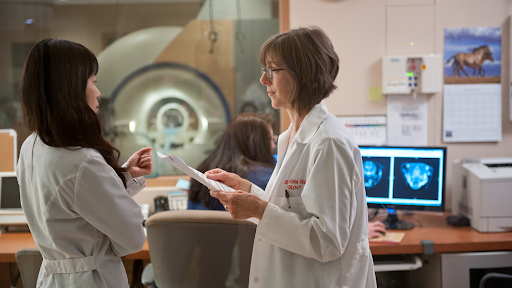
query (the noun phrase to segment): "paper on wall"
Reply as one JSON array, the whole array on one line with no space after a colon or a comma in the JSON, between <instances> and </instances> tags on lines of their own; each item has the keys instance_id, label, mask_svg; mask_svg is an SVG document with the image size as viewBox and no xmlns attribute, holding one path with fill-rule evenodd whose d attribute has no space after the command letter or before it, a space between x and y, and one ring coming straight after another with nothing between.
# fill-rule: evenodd
<instances>
[{"instance_id":1,"label":"paper on wall","mask_svg":"<svg viewBox=\"0 0 512 288\"><path fill-rule=\"evenodd\" d=\"M180 170L196 180L210 189L214 191L226 191L230 192L235 190L229 187L222 183L208 178L202 173L193 168L190 167L184 162L175 154L167 156L159 152L156 153L160 158L169 163Z\"/></svg>"},{"instance_id":2,"label":"paper on wall","mask_svg":"<svg viewBox=\"0 0 512 288\"><path fill-rule=\"evenodd\" d=\"M386 127L386 115L374 115L372 116L337 116L338 119L345 125L352 135L358 146L365 145L382 146L387 144L386 136L387 132Z\"/></svg>"},{"instance_id":3,"label":"paper on wall","mask_svg":"<svg viewBox=\"0 0 512 288\"><path fill-rule=\"evenodd\" d=\"M443 142L477 142L498 141L502 141L502 119L501 114L502 110L501 105L502 97L501 84L453 84L451 85L444 85L443 110Z\"/></svg>"},{"instance_id":4,"label":"paper on wall","mask_svg":"<svg viewBox=\"0 0 512 288\"><path fill-rule=\"evenodd\" d=\"M387 98L387 142L389 146L428 146L428 112L427 95L417 95L417 97L394 95L388 95Z\"/></svg>"}]
</instances>

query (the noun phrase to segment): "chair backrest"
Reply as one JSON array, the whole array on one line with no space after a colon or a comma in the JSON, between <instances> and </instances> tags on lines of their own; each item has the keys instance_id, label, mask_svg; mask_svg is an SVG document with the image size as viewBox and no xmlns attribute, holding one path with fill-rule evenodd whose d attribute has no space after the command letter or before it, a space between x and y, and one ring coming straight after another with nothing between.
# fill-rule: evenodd
<instances>
[{"instance_id":1,"label":"chair backrest","mask_svg":"<svg viewBox=\"0 0 512 288\"><path fill-rule=\"evenodd\" d=\"M37 248L22 248L15 253L17 264L19 268L23 285L24 288L35 288L41 264L42 264L42 256L40 252Z\"/></svg>"},{"instance_id":2,"label":"chair backrest","mask_svg":"<svg viewBox=\"0 0 512 288\"><path fill-rule=\"evenodd\" d=\"M488 273L481 279L479 284L479 288L508 288L512 287L512 275L497 273L491 272L493 273Z\"/></svg>"},{"instance_id":3,"label":"chair backrest","mask_svg":"<svg viewBox=\"0 0 512 288\"><path fill-rule=\"evenodd\" d=\"M228 212L208 210L186 210L184 211L168 211L157 213L148 218L146 222L147 236L151 261L153 267L155 284L160 288L171 287L224 287L229 286L244 287L248 286L250 264L253 244L256 228L255 224L246 220L233 220Z\"/></svg>"}]
</instances>

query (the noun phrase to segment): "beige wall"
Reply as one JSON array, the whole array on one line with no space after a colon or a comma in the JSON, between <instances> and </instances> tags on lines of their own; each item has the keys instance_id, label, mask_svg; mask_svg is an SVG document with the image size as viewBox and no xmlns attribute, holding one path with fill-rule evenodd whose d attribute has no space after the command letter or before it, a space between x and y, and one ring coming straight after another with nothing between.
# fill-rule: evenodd
<instances>
[{"instance_id":1,"label":"beige wall","mask_svg":"<svg viewBox=\"0 0 512 288\"><path fill-rule=\"evenodd\" d=\"M443 54L444 28L469 27L503 27L502 56L502 127L503 137L501 142L481 143L462 143L450 144L442 142L442 92L428 97L428 144L432 146L448 146L446 209L451 210L451 188L452 160L473 157L498 157L503 156L512 157L512 123L509 119L509 95L510 23L509 16L512 10L512 2L508 0L352 0L289 0L290 15L290 28L313 25L318 26L325 30L330 37L340 58L340 70L337 80L338 89L325 101L329 109L334 115L357 115L386 114L386 96L380 101L368 101L368 88L381 86L381 58L385 55L410 54Z\"/></svg>"}]
</instances>

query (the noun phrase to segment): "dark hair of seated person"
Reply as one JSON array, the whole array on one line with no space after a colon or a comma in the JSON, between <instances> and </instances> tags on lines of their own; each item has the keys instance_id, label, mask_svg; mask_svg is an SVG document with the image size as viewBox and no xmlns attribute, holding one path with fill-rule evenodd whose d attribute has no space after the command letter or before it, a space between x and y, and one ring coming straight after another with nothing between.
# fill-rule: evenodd
<instances>
[{"instance_id":1,"label":"dark hair of seated person","mask_svg":"<svg viewBox=\"0 0 512 288\"><path fill-rule=\"evenodd\" d=\"M251 175L260 174L265 174L266 177L264 187L273 170L275 161L272 154L272 143L273 139L272 126L273 123L272 116L267 114L245 113L241 113L230 122L217 146L213 151L196 169L202 173L215 168L219 168L236 174L251 181ZM188 196L190 209L190 202L204 205L207 209L214 210L224 210L222 205L219 200L210 196L209 189L192 178Z\"/></svg>"}]
</instances>

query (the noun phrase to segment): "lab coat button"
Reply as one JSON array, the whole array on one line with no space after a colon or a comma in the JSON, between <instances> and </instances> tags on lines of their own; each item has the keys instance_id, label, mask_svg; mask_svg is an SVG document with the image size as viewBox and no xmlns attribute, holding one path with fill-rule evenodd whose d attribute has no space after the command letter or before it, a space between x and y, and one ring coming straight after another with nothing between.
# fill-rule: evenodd
<instances>
[{"instance_id":1,"label":"lab coat button","mask_svg":"<svg viewBox=\"0 0 512 288\"><path fill-rule=\"evenodd\" d=\"M255 282L253 283L258 283L259 279L258 277L254 277L253 281Z\"/></svg>"},{"instance_id":2,"label":"lab coat button","mask_svg":"<svg viewBox=\"0 0 512 288\"><path fill-rule=\"evenodd\" d=\"M258 237L258 241L261 241L261 238Z\"/></svg>"}]
</instances>

